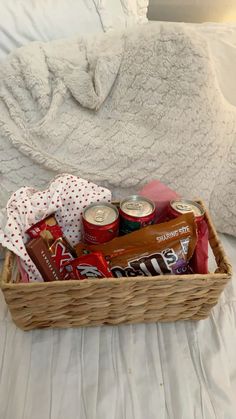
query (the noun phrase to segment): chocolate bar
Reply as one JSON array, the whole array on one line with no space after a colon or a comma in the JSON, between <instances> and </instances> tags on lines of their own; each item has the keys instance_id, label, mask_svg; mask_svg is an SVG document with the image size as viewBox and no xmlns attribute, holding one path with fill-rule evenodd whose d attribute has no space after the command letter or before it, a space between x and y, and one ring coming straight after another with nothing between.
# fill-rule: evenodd
<instances>
[{"instance_id":1,"label":"chocolate bar","mask_svg":"<svg viewBox=\"0 0 236 419\"><path fill-rule=\"evenodd\" d=\"M102 252L94 252L89 254L83 255L73 260L66 264L64 268L69 274L71 279L80 279L80 280L93 278L97 279L111 277L113 276L109 268L108 263L105 258Z\"/></svg>"},{"instance_id":2,"label":"chocolate bar","mask_svg":"<svg viewBox=\"0 0 236 419\"><path fill-rule=\"evenodd\" d=\"M67 241L63 238L65 237L59 237L49 248L49 252L50 250L53 259L63 278L64 279L69 279L69 275L67 271L64 269L64 265L73 260L74 260L74 258Z\"/></svg>"},{"instance_id":3,"label":"chocolate bar","mask_svg":"<svg viewBox=\"0 0 236 419\"><path fill-rule=\"evenodd\" d=\"M47 245L42 237L37 237L26 244L26 248L29 255L32 260L41 274L43 278L46 282L58 280L62 280L63 278L53 259L51 254L47 246Z\"/></svg>"},{"instance_id":4,"label":"chocolate bar","mask_svg":"<svg viewBox=\"0 0 236 419\"><path fill-rule=\"evenodd\" d=\"M61 270L63 266L64 265L74 258L71 251L63 237L60 237L51 245L49 249L56 264L59 269Z\"/></svg>"},{"instance_id":5,"label":"chocolate bar","mask_svg":"<svg viewBox=\"0 0 236 419\"><path fill-rule=\"evenodd\" d=\"M40 236L45 240L49 247L56 239L64 235L61 228L58 224L54 214L53 214L40 221L29 228L26 232L29 236L29 237L33 239L38 237Z\"/></svg>"}]
</instances>

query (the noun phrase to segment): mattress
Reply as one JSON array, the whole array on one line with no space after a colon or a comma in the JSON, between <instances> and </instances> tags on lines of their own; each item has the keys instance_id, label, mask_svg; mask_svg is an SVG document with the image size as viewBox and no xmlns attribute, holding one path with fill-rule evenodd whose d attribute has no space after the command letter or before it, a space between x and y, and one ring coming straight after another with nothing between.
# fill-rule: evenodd
<instances>
[{"instance_id":1,"label":"mattress","mask_svg":"<svg viewBox=\"0 0 236 419\"><path fill-rule=\"evenodd\" d=\"M62 419L66 417L84 419L168 419L223 419L235 419L236 415L236 274L228 285L208 319L197 322L189 321L163 324L159 323L148 324L112 326L58 330L38 330L23 332L13 324L1 293L0 294L0 419ZM221 238L226 251L236 269L235 251L236 247L236 239L222 234Z\"/></svg>"}]
</instances>

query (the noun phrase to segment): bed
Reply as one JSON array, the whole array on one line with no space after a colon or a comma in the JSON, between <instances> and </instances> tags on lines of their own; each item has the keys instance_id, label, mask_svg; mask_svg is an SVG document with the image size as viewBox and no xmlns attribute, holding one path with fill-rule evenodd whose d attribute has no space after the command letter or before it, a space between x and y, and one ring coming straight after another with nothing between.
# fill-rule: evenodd
<instances>
[{"instance_id":1,"label":"bed","mask_svg":"<svg viewBox=\"0 0 236 419\"><path fill-rule=\"evenodd\" d=\"M67 416L73 418L116 418L211 419L236 419L236 354L236 291L235 274L208 319L200 322L180 322L176 323L122 326L22 332L13 324L1 292L0 300L0 419L21 419L59 419ZM62 20L66 10L57 2L53 4L48 0L49 9L39 8L42 20L36 19L37 5L32 1L30 7L26 0L18 3L20 9L16 12L10 0L4 9L4 1L0 6L0 49L2 61L12 48L34 40L46 40L73 35L78 32L77 23L73 18L77 13L83 23L82 15L88 19L95 33L146 22L147 5L145 1L113 1L105 8L106 2L70 2L71 25ZM225 100L236 107L236 23L212 23L196 24L186 23L186 26L193 27L206 38L211 51L219 85ZM221 240L236 272L236 238L221 233ZM0 190L1 202L5 204L7 194L15 189L13 179ZM1 162L2 176L6 174L5 166L11 180L11 154L7 162ZM16 20L15 15L22 12L26 20L22 30L21 19ZM88 24L81 28L81 32L89 31ZM67 29L67 34L62 31L63 24ZM42 175L42 182L48 181ZM31 25L27 32L26 24ZM54 23L56 27L49 28Z\"/></svg>"}]
</instances>

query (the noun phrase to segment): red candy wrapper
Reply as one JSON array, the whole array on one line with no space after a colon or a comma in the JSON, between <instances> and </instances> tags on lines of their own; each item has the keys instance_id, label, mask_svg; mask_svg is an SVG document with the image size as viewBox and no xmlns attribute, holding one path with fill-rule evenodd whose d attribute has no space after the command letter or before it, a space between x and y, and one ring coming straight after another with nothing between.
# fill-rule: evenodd
<instances>
[{"instance_id":1,"label":"red candy wrapper","mask_svg":"<svg viewBox=\"0 0 236 419\"><path fill-rule=\"evenodd\" d=\"M53 259L58 269L59 269L63 279L66 280L70 278L70 276L68 272L64 269L64 266L69 262L75 259L66 240L62 237L59 237L49 248L50 253L51 251L52 257Z\"/></svg>"},{"instance_id":2,"label":"red candy wrapper","mask_svg":"<svg viewBox=\"0 0 236 419\"><path fill-rule=\"evenodd\" d=\"M64 280L69 279L70 275L64 270L64 265L75 258L76 254L71 246L64 236L61 228L58 224L54 214L52 214L29 228L26 232L31 238L35 239L39 237L43 239L51 255L51 259L60 273L60 279Z\"/></svg>"},{"instance_id":3,"label":"red candy wrapper","mask_svg":"<svg viewBox=\"0 0 236 419\"><path fill-rule=\"evenodd\" d=\"M79 280L88 279L93 279L91 278L97 279L109 277L113 277L113 276L110 270L107 262L102 252L94 252L89 254L83 255L75 259L66 265L65 266L65 271L70 274L70 279L81 279Z\"/></svg>"},{"instance_id":4,"label":"red candy wrapper","mask_svg":"<svg viewBox=\"0 0 236 419\"><path fill-rule=\"evenodd\" d=\"M52 258L54 259L56 265L60 270L61 271L63 270L63 266L69 262L70 261L74 259L74 258L66 242L63 237L60 237L51 245L49 249L52 254Z\"/></svg>"},{"instance_id":5,"label":"red candy wrapper","mask_svg":"<svg viewBox=\"0 0 236 419\"><path fill-rule=\"evenodd\" d=\"M53 214L35 224L29 228L26 232L30 237L31 239L36 238L40 236L49 244L51 244L58 238L63 236L63 233L61 228L58 224L54 214Z\"/></svg>"},{"instance_id":6,"label":"red candy wrapper","mask_svg":"<svg viewBox=\"0 0 236 419\"><path fill-rule=\"evenodd\" d=\"M204 219L197 221L197 226L198 238L195 250L193 256L190 261L190 265L194 273L204 274L208 273L208 235L209 237L208 231L208 227L206 222L205 219Z\"/></svg>"}]
</instances>

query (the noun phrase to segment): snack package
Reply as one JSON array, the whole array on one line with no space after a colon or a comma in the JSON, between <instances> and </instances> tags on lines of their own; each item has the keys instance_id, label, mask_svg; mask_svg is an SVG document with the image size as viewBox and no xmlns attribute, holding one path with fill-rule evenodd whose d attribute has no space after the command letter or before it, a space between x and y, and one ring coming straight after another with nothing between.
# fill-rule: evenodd
<instances>
[{"instance_id":1,"label":"snack package","mask_svg":"<svg viewBox=\"0 0 236 419\"><path fill-rule=\"evenodd\" d=\"M194 273L203 274L207 274L208 272L208 241L209 235L207 222L203 219L197 222L197 228L198 238L195 250L192 259L191 257L190 265Z\"/></svg>"},{"instance_id":2,"label":"snack package","mask_svg":"<svg viewBox=\"0 0 236 419\"><path fill-rule=\"evenodd\" d=\"M66 241L64 237L59 237L49 248L50 251L53 259L54 260L57 267L59 268L60 272L63 270L63 266L69 262L70 261L74 259L74 251L72 254L71 249L72 248L68 246L68 242Z\"/></svg>"},{"instance_id":3,"label":"snack package","mask_svg":"<svg viewBox=\"0 0 236 419\"><path fill-rule=\"evenodd\" d=\"M101 245L85 245L80 243L76 247L77 256L81 256L85 253L97 251L102 251L106 258L110 263L110 269L114 277L131 276L153 276L163 274L182 274L192 272L189 266L189 261L193 255L197 240L196 222L193 213L188 213L166 223L151 225L121 237L116 238L109 242Z\"/></svg>"},{"instance_id":4,"label":"snack package","mask_svg":"<svg viewBox=\"0 0 236 419\"><path fill-rule=\"evenodd\" d=\"M31 244L35 242L36 243L35 239L42 239L37 241L41 244L41 240L43 240L47 248L48 257L47 258L53 266L55 264L60 273L59 279L67 280L69 276L63 268L64 265L76 257L75 251L74 250L64 236L61 228L57 222L56 218L54 214L53 214L31 226L25 233L32 239L29 243L29 247L26 243L26 249L30 248L33 256L33 261L40 273L45 273L45 269L40 266L40 263L44 263L44 259L38 259L32 252L33 252L34 247L37 251L37 247L35 245L31 250ZM46 276L42 274L44 281L49 281L50 275L46 268ZM31 256L29 252L27 253ZM54 278L53 276L50 277Z\"/></svg>"},{"instance_id":5,"label":"snack package","mask_svg":"<svg viewBox=\"0 0 236 419\"><path fill-rule=\"evenodd\" d=\"M109 277L113 276L110 270L107 262L104 256L101 252L95 252L83 255L75 259L69 263L64 267L65 271L70 275L70 279L81 279L79 280L88 279L97 279Z\"/></svg>"},{"instance_id":6,"label":"snack package","mask_svg":"<svg viewBox=\"0 0 236 419\"><path fill-rule=\"evenodd\" d=\"M57 280L57 281L64 279L63 276L52 257L51 253L47 245L47 244L41 236L38 237L31 240L26 244L26 248L29 255L31 259L34 263L38 270L41 274L45 282L49 282Z\"/></svg>"},{"instance_id":7,"label":"snack package","mask_svg":"<svg viewBox=\"0 0 236 419\"><path fill-rule=\"evenodd\" d=\"M26 232L29 236L32 239L36 238L40 236L48 243L48 245L52 244L54 241L60 237L62 237L63 233L61 228L58 224L54 214L53 214L31 226Z\"/></svg>"}]
</instances>

